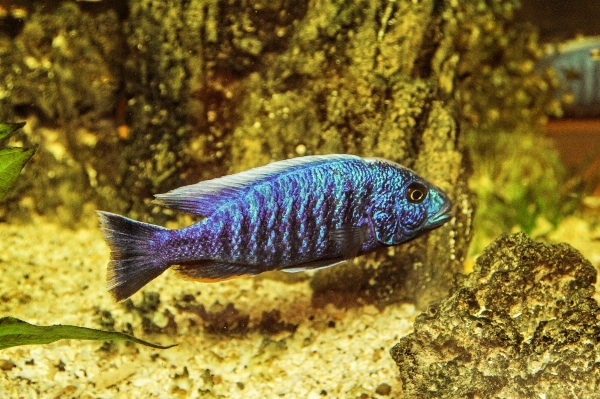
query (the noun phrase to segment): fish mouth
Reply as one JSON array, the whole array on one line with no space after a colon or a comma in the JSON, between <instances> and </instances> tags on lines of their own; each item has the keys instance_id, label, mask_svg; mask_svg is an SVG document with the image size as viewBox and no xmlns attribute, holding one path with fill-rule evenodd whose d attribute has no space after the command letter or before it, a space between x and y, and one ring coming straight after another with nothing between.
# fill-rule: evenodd
<instances>
[{"instance_id":1,"label":"fish mouth","mask_svg":"<svg viewBox=\"0 0 600 399\"><path fill-rule=\"evenodd\" d=\"M426 225L426 229L433 229L439 227L445 223L453 217L453 214L451 210L453 204L448 200L444 205L433 217L429 219Z\"/></svg>"}]
</instances>

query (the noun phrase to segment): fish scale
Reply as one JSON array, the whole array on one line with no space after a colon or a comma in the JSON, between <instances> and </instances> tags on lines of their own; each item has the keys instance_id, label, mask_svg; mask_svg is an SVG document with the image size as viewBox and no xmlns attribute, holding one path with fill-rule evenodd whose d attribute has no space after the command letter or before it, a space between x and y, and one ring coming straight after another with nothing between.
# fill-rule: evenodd
<instances>
[{"instance_id":1,"label":"fish scale","mask_svg":"<svg viewBox=\"0 0 600 399\"><path fill-rule=\"evenodd\" d=\"M281 270L293 272L328 267L355 256L388 246L400 244L441 225L451 218L451 202L441 190L405 167L382 159L333 154L331 155L302 157L274 163L244 172L183 187L156 196L155 203L203 216L201 221L182 229L172 230L140 222L106 212L98 212L105 238L112 250L108 270L109 290L117 300L124 300L172 266L185 277L203 281L215 281L272 270Z\"/></svg>"}]
</instances>

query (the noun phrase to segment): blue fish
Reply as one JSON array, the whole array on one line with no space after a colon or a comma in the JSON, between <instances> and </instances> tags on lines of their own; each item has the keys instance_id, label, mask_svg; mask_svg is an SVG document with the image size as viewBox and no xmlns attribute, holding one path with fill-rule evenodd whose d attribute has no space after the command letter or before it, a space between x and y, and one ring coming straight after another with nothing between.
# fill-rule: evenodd
<instances>
[{"instance_id":1,"label":"blue fish","mask_svg":"<svg viewBox=\"0 0 600 399\"><path fill-rule=\"evenodd\" d=\"M563 108L568 115L578 117L596 117L600 115L600 36L584 37L562 43L555 48L549 47L550 53L540 60L537 66L539 70L551 67L555 69L560 80L561 87L557 94L559 99L568 92L572 97L572 102L563 104Z\"/></svg>"},{"instance_id":2,"label":"blue fish","mask_svg":"<svg viewBox=\"0 0 600 399\"><path fill-rule=\"evenodd\" d=\"M294 272L329 267L380 248L403 243L443 224L451 218L451 203L444 192L405 167L383 159L333 154L320 156L307 156L277 162L243 172L182 187L156 196L154 203L205 217L201 221L181 229L173 230L133 220L116 214L98 211L104 236L111 249L111 259L108 266L108 287L115 299L121 302L172 266L185 278L210 282L275 270Z\"/></svg>"}]
</instances>

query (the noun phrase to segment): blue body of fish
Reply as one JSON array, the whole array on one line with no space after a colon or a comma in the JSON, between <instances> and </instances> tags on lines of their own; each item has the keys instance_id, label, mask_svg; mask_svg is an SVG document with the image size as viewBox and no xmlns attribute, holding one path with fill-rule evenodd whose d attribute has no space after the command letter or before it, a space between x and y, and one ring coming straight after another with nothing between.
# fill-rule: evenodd
<instances>
[{"instance_id":1,"label":"blue body of fish","mask_svg":"<svg viewBox=\"0 0 600 399\"><path fill-rule=\"evenodd\" d=\"M215 281L274 270L293 272L328 267L382 247L400 244L441 225L451 218L451 202L442 191L407 168L386 160L345 155L305 156L278 162L244 172L183 187L156 196L155 203L206 217L189 227L173 230L135 221L116 214L98 211L103 231L112 252L108 270L108 288L117 300L124 300L172 266L185 277L202 281Z\"/></svg>"},{"instance_id":2,"label":"blue body of fish","mask_svg":"<svg viewBox=\"0 0 600 399\"><path fill-rule=\"evenodd\" d=\"M542 69L550 66L555 69L560 80L561 87L556 94L559 99L567 93L571 94L571 102L561 104L567 115L578 117L596 117L600 115L600 36L580 38L562 43L553 53L546 56L539 61L538 68Z\"/></svg>"}]
</instances>

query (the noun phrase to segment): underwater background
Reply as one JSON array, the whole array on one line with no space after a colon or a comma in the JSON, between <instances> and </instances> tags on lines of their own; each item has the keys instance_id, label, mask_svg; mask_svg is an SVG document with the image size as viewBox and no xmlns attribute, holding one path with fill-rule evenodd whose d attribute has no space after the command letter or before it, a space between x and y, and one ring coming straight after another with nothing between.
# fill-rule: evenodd
<instances>
[{"instance_id":1,"label":"underwater background","mask_svg":"<svg viewBox=\"0 0 600 399\"><path fill-rule=\"evenodd\" d=\"M40 325L67 324L128 333L153 343L178 346L163 350L130 343L63 340L44 345L21 346L0 350L0 397L31 398L226 397L338 398L593 397L600 382L596 270L600 264L600 38L600 8L593 2L472 0L248 1L240 0L34 1L0 0L0 123L26 121L25 126L0 143L0 147L38 148L0 204L0 314ZM454 218L439 229L413 241L318 272L291 274L274 272L212 284L184 281L168 271L124 303L116 303L105 288L109 250L102 238L95 210L100 209L176 229L198 220L151 203L154 194L291 157L343 153L386 158L411 168L443 189L454 202Z\"/></svg>"}]
</instances>

